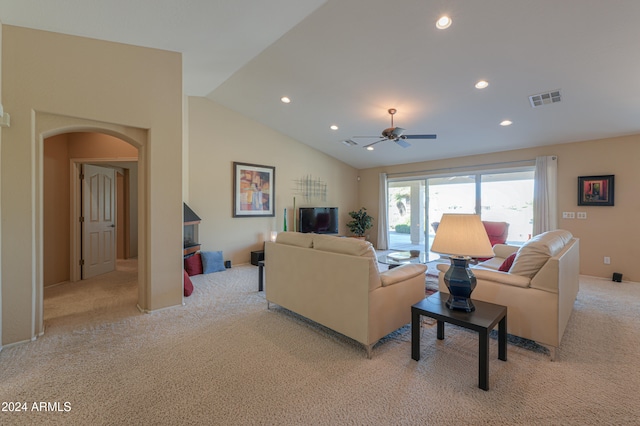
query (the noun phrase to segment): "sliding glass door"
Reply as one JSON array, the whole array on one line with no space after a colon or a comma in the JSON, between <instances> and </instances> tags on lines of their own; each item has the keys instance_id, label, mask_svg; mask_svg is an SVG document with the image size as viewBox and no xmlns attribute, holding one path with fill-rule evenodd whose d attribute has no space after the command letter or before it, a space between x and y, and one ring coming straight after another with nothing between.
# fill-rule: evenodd
<instances>
[{"instance_id":1,"label":"sliding glass door","mask_svg":"<svg viewBox=\"0 0 640 426\"><path fill-rule=\"evenodd\" d=\"M435 233L443 214L447 213L470 214L476 214L476 175L467 175L465 176L452 176L427 179L428 190L427 213L429 221L429 231L431 240L435 237ZM424 249L429 249L430 245Z\"/></svg>"},{"instance_id":2,"label":"sliding glass door","mask_svg":"<svg viewBox=\"0 0 640 426\"><path fill-rule=\"evenodd\" d=\"M531 238L533 230L533 206L534 170L527 170L504 173L490 173L481 175L481 216L484 221L503 221L509 223L508 242L519 246Z\"/></svg>"},{"instance_id":3,"label":"sliding glass door","mask_svg":"<svg viewBox=\"0 0 640 426\"><path fill-rule=\"evenodd\" d=\"M425 179L416 179L414 180L388 181L388 194L389 204L388 208L389 238L389 248L393 250L413 250L411 249L425 250Z\"/></svg>"},{"instance_id":4,"label":"sliding glass door","mask_svg":"<svg viewBox=\"0 0 640 426\"><path fill-rule=\"evenodd\" d=\"M509 223L508 243L522 244L531 237L533 217L533 191L534 173L533 168L524 168L513 171L482 172L403 179L390 179L388 183L388 221L389 225L388 234L389 248L393 250L418 250L429 252L437 228L443 214L448 213L479 213L484 221L500 221Z\"/></svg>"}]
</instances>

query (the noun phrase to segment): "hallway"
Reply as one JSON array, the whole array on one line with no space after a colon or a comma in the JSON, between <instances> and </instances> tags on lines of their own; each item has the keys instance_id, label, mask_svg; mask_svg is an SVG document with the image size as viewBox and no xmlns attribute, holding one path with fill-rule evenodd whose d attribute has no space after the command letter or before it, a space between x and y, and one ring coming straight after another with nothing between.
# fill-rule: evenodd
<instances>
[{"instance_id":1,"label":"hallway","mask_svg":"<svg viewBox=\"0 0 640 426\"><path fill-rule=\"evenodd\" d=\"M45 334L48 327L54 327L71 323L79 317L87 318L86 314L90 313L91 323L98 325L104 323L103 319L108 317L112 322L114 317L123 318L142 314L137 307L138 287L138 259L117 260L116 271L101 275L85 280L73 282L67 282L45 287L44 292L44 316Z\"/></svg>"}]
</instances>

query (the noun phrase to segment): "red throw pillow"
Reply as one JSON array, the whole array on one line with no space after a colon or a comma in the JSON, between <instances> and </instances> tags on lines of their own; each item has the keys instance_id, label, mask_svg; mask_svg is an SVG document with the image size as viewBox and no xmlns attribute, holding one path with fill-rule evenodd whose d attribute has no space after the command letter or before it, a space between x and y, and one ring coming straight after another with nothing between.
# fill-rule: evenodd
<instances>
[{"instance_id":1,"label":"red throw pillow","mask_svg":"<svg viewBox=\"0 0 640 426\"><path fill-rule=\"evenodd\" d=\"M184 296L187 297L191 295L193 291L194 288L192 283L186 270L184 270L183 279L184 292Z\"/></svg>"},{"instance_id":2,"label":"red throw pillow","mask_svg":"<svg viewBox=\"0 0 640 426\"><path fill-rule=\"evenodd\" d=\"M504 272L509 272L510 269L513 263L517 253L517 251L506 258L499 268L498 270Z\"/></svg>"},{"instance_id":3,"label":"red throw pillow","mask_svg":"<svg viewBox=\"0 0 640 426\"><path fill-rule=\"evenodd\" d=\"M184 268L189 276L203 274L203 267L200 252L193 255L184 259Z\"/></svg>"}]
</instances>

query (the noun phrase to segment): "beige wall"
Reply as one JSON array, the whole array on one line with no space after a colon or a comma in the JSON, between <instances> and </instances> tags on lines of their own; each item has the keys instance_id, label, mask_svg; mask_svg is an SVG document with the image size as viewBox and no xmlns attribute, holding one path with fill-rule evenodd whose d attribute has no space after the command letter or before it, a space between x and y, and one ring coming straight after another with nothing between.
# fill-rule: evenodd
<instances>
[{"instance_id":1,"label":"beige wall","mask_svg":"<svg viewBox=\"0 0 640 426\"><path fill-rule=\"evenodd\" d=\"M393 173L463 167L468 167L479 164L488 164L533 159L537 156L558 155L558 197L559 227L570 231L581 240L581 274L611 278L613 272L622 272L625 280L640 282L640 271L635 267L638 252L637 243L640 239L640 228L636 224L640 210L640 199L637 195L637 186L640 182L640 135L572 143L503 152L396 166L360 170L359 200L376 218L378 214L378 181L380 172ZM615 207L589 207L577 205L577 176L605 175L615 174ZM563 211L587 212L587 220L561 219ZM603 262L604 255L611 257L611 264L606 266ZM377 228L372 231L372 239L377 240Z\"/></svg>"},{"instance_id":2,"label":"beige wall","mask_svg":"<svg viewBox=\"0 0 640 426\"><path fill-rule=\"evenodd\" d=\"M71 225L70 220L72 213L70 194L71 160L106 159L111 159L110 164L118 164L117 159L135 159L138 155L137 149L128 143L109 135L94 133L79 132L61 134L45 139L43 146L43 156L44 160L43 169L43 241L44 245L43 268L43 281L45 286L69 280L71 279L70 268L71 251L70 246ZM137 226L133 226L133 239L137 241ZM137 204L137 198L131 198L129 204ZM119 226L118 231L123 230L124 226ZM118 238L119 243L125 238ZM135 225L137 220L130 221Z\"/></svg>"},{"instance_id":3,"label":"beige wall","mask_svg":"<svg viewBox=\"0 0 640 426\"><path fill-rule=\"evenodd\" d=\"M63 134L47 139L44 144L43 153L44 157L43 202L43 231L44 254L43 261L43 282L45 286L70 279L70 217L71 213L70 200L70 173L68 141L68 134Z\"/></svg>"},{"instance_id":4,"label":"beige wall","mask_svg":"<svg viewBox=\"0 0 640 426\"><path fill-rule=\"evenodd\" d=\"M3 302L2 297L3 289L2 274L0 273L0 350L2 350L3 342L3 335L2 331L3 325L3 308L2 310ZM2 44L2 34L3 26L0 21L0 103L2 103ZM2 179L2 174L0 169L0 243L1 243L2 225L2 199L1 195ZM2 161L2 138L3 130L4 129L0 128L0 165ZM2 243L0 245L0 271L2 270Z\"/></svg>"},{"instance_id":5,"label":"beige wall","mask_svg":"<svg viewBox=\"0 0 640 426\"><path fill-rule=\"evenodd\" d=\"M296 206L335 206L339 208L341 233L347 233L345 223L349 220L348 211L357 209L357 173L355 169L337 160L204 98L189 97L189 198L186 203L203 219L199 231L203 250L222 250L226 259L230 259L233 264L249 263L250 251L261 249L271 230L282 231L284 208L288 211L288 227L292 225L293 196L296 196ZM232 218L232 178L234 161L248 163L275 166L276 184L276 218ZM294 191L295 181L308 175L327 183L327 201L315 199L306 201Z\"/></svg>"},{"instance_id":6,"label":"beige wall","mask_svg":"<svg viewBox=\"0 0 640 426\"><path fill-rule=\"evenodd\" d=\"M122 137L139 148L140 167L139 180L141 204L140 220L139 305L144 311L182 304L182 63L181 54L3 25L2 30L2 103L11 116L11 127L3 129L0 166L2 218L2 344L31 340L44 331L42 317L42 138L72 131L101 131Z\"/></svg>"}]
</instances>

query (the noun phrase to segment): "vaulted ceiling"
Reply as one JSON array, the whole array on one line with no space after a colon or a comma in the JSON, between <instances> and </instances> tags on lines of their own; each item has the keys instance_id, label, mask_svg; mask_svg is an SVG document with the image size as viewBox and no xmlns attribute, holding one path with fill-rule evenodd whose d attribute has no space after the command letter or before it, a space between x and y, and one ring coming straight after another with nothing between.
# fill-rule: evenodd
<instances>
[{"instance_id":1,"label":"vaulted ceiling","mask_svg":"<svg viewBox=\"0 0 640 426\"><path fill-rule=\"evenodd\" d=\"M640 133L640 0L400 0L396 1L370 0L190 0L112 0L104 3L73 0L0 0L1 23L183 52L185 94L204 96L358 168L411 162ZM389 108L397 108L393 124L406 129L406 134L437 134L436 140L410 140L411 146L405 149L392 141L380 142L373 151L362 149L390 125ZM560 101L533 108L529 96L560 91ZM436 29L436 19L447 14L453 21L449 29ZM490 83L484 90L473 87L481 79ZM349 147L341 141L353 139L358 145ZM287 105L279 100L285 95L292 100ZM513 121L509 127L499 125L504 120Z\"/></svg>"}]
</instances>

